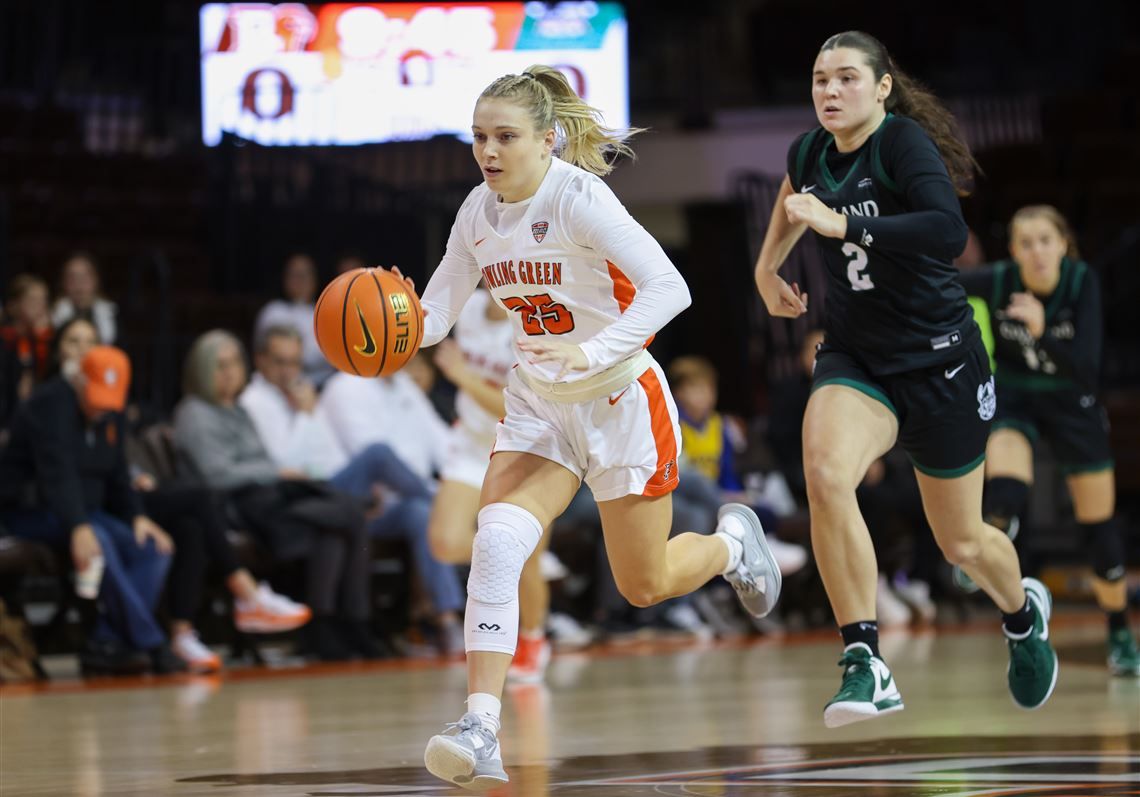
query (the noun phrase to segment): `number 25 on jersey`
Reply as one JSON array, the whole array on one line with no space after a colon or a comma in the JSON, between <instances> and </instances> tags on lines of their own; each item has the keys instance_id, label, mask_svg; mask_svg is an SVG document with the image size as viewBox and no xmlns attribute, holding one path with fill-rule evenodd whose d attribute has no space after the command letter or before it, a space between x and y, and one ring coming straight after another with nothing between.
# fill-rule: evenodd
<instances>
[{"instance_id":1,"label":"number 25 on jersey","mask_svg":"<svg viewBox=\"0 0 1140 797\"><path fill-rule=\"evenodd\" d=\"M874 284L869 275L864 272L868 265L868 256L865 250L856 244L848 242L841 249L842 253L850 259L847 269L847 276L853 291L864 291L874 289Z\"/></svg>"},{"instance_id":2,"label":"number 25 on jersey","mask_svg":"<svg viewBox=\"0 0 1140 797\"><path fill-rule=\"evenodd\" d=\"M554 302L550 294L540 294L523 297L507 297L501 300L506 309L520 313L523 329L530 336L549 334L556 335L566 334L575 328L573 316L565 305Z\"/></svg>"}]
</instances>

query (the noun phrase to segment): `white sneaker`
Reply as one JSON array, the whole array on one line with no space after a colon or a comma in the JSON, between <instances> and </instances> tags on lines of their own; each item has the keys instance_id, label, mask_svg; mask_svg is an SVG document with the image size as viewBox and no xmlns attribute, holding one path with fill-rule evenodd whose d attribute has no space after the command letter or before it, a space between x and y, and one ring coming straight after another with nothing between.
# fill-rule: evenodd
<instances>
[{"instance_id":1,"label":"white sneaker","mask_svg":"<svg viewBox=\"0 0 1140 797\"><path fill-rule=\"evenodd\" d=\"M730 515L738 519L743 529L742 537L738 539L744 549L740 563L736 570L723 576L732 586L745 610L753 617L764 617L776 607L782 586L782 576L764 533L761 523L752 509L742 504L729 503L722 506L718 512L717 534L737 534L721 530L724 519Z\"/></svg>"},{"instance_id":2,"label":"white sneaker","mask_svg":"<svg viewBox=\"0 0 1140 797\"><path fill-rule=\"evenodd\" d=\"M246 633L271 633L289 631L304 625L312 618L311 610L306 606L274 592L264 581L259 586L253 599L248 601L239 600L235 602L235 625L239 631Z\"/></svg>"},{"instance_id":3,"label":"white sneaker","mask_svg":"<svg viewBox=\"0 0 1140 797\"><path fill-rule=\"evenodd\" d=\"M876 617L880 628L900 627L909 625L912 616L910 608L892 592L885 575L880 573L878 580L878 585L876 595Z\"/></svg>"},{"instance_id":4,"label":"white sneaker","mask_svg":"<svg viewBox=\"0 0 1140 797\"><path fill-rule=\"evenodd\" d=\"M426 747L424 760L426 768L436 777L467 789L482 791L507 783L509 779L503 767L497 736L491 729L483 726L480 717L472 712L468 712L456 723L449 724L444 734L433 736Z\"/></svg>"},{"instance_id":5,"label":"white sneaker","mask_svg":"<svg viewBox=\"0 0 1140 797\"><path fill-rule=\"evenodd\" d=\"M805 547L797 544L784 542L773 536L767 536L767 542L780 570L781 574L785 576L796 572L803 568L807 561L808 555Z\"/></svg>"},{"instance_id":6,"label":"white sneaker","mask_svg":"<svg viewBox=\"0 0 1140 797\"><path fill-rule=\"evenodd\" d=\"M569 574L569 570L557 556L549 550L546 550L541 553L539 562L540 572L544 581L557 581L566 578Z\"/></svg>"},{"instance_id":7,"label":"white sneaker","mask_svg":"<svg viewBox=\"0 0 1140 797\"><path fill-rule=\"evenodd\" d=\"M894 582L893 589L896 595L907 604L924 623L933 623L937 614L937 608L930 596L930 587L926 582L919 580L903 580Z\"/></svg>"},{"instance_id":8,"label":"white sneaker","mask_svg":"<svg viewBox=\"0 0 1140 797\"><path fill-rule=\"evenodd\" d=\"M171 641L171 647L174 653L186 663L190 671L196 673L209 673L216 672L221 669L221 658L201 642L194 630L188 630L176 634Z\"/></svg>"},{"instance_id":9,"label":"white sneaker","mask_svg":"<svg viewBox=\"0 0 1140 797\"><path fill-rule=\"evenodd\" d=\"M585 647L593 642L593 635L571 616L563 613L556 613L548 615L546 626L549 640L553 646L561 650L575 649Z\"/></svg>"},{"instance_id":10,"label":"white sneaker","mask_svg":"<svg viewBox=\"0 0 1140 797\"><path fill-rule=\"evenodd\" d=\"M676 629L701 641L710 641L716 636L713 628L705 623L693 605L689 603L669 606L664 613L663 619L671 628Z\"/></svg>"}]
</instances>

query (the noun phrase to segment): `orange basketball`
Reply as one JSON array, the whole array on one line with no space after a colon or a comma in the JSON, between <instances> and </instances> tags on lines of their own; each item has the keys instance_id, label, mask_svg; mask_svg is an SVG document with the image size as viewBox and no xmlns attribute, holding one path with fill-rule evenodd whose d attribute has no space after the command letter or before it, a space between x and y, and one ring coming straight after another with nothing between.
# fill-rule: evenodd
<instances>
[{"instance_id":1,"label":"orange basketball","mask_svg":"<svg viewBox=\"0 0 1140 797\"><path fill-rule=\"evenodd\" d=\"M314 314L315 334L322 353L335 368L350 374L369 377L389 375L403 367L417 352L423 336L423 313L418 296L390 271L379 268L361 268L341 274L326 287L317 301Z\"/></svg>"}]
</instances>

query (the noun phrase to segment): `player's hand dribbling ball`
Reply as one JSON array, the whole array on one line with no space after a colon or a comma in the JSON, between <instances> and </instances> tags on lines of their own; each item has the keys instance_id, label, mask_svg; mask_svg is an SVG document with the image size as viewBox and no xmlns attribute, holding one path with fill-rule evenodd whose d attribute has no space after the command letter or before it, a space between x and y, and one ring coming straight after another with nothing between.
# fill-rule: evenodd
<instances>
[{"instance_id":1,"label":"player's hand dribbling ball","mask_svg":"<svg viewBox=\"0 0 1140 797\"><path fill-rule=\"evenodd\" d=\"M317 300L314 315L314 330L319 347L328 361L338 369L350 374L369 377L390 375L402 368L417 352L423 337L423 311L418 297L408 281L397 273L379 268L363 268L344 273L329 283Z\"/></svg>"}]
</instances>

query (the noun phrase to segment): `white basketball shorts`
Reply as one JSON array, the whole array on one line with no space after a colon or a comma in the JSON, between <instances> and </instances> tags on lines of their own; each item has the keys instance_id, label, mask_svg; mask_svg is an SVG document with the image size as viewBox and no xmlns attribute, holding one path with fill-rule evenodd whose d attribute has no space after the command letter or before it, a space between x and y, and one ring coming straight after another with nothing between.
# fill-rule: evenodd
<instances>
[{"instance_id":1,"label":"white basketball shorts","mask_svg":"<svg viewBox=\"0 0 1140 797\"><path fill-rule=\"evenodd\" d=\"M555 402L533 391L513 368L504 393L507 416L498 424L494 452L526 452L556 462L585 480L597 501L613 500L628 495L661 496L677 487L681 439L677 410L661 368L655 361L641 376L621 389L595 399L573 403Z\"/></svg>"}]
</instances>

